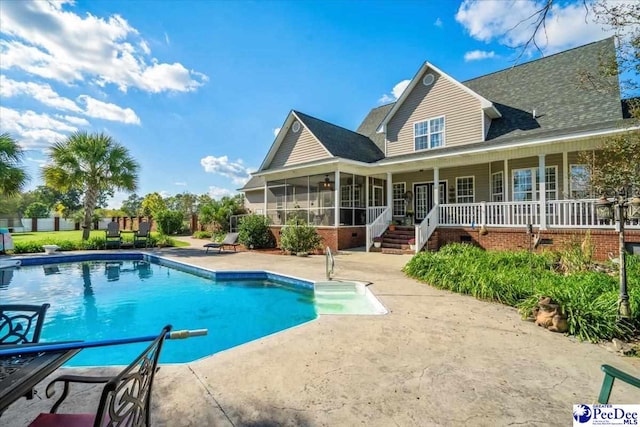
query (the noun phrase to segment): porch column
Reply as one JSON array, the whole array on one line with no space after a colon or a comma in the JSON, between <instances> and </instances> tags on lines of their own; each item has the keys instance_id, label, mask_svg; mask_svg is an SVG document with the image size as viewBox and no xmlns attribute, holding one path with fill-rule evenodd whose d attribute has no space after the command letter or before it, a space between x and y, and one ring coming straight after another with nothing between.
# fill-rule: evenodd
<instances>
[{"instance_id":1,"label":"porch column","mask_svg":"<svg viewBox=\"0 0 640 427\"><path fill-rule=\"evenodd\" d=\"M387 172L387 181L386 179L387 187L387 201L386 203L387 207L391 210L392 216L393 214L393 191L392 174L391 172Z\"/></svg>"},{"instance_id":2,"label":"porch column","mask_svg":"<svg viewBox=\"0 0 640 427\"><path fill-rule=\"evenodd\" d=\"M340 173L337 169L335 172L335 187L334 192L335 200L334 215L335 217L334 226L339 226L340 222Z\"/></svg>"},{"instance_id":3,"label":"porch column","mask_svg":"<svg viewBox=\"0 0 640 427\"><path fill-rule=\"evenodd\" d=\"M545 231L547 227L546 208L546 180L545 155L540 153L539 158L539 195L540 217L540 228Z\"/></svg>"},{"instance_id":4,"label":"porch column","mask_svg":"<svg viewBox=\"0 0 640 427\"><path fill-rule=\"evenodd\" d=\"M368 225L371 221L369 214L369 178L367 175L365 178L365 198L366 218L366 222Z\"/></svg>"},{"instance_id":5,"label":"porch column","mask_svg":"<svg viewBox=\"0 0 640 427\"><path fill-rule=\"evenodd\" d=\"M264 205L263 216L267 216L268 196L267 198L268 193L267 186L267 182L265 178L264 191Z\"/></svg>"},{"instance_id":6,"label":"porch column","mask_svg":"<svg viewBox=\"0 0 640 427\"><path fill-rule=\"evenodd\" d=\"M434 167L433 172L434 183L433 192L433 201L434 207L439 205L440 204L439 177L439 167Z\"/></svg>"},{"instance_id":7,"label":"porch column","mask_svg":"<svg viewBox=\"0 0 640 427\"><path fill-rule=\"evenodd\" d=\"M562 193L564 197L562 197L566 200L570 199L571 195L570 196L569 179L569 171L568 156L568 152L564 151L562 154L563 170L562 174L563 184L563 191Z\"/></svg>"},{"instance_id":8,"label":"porch column","mask_svg":"<svg viewBox=\"0 0 640 427\"><path fill-rule=\"evenodd\" d=\"M503 172L503 202L509 202L510 200L509 196L509 192L511 181L509 174L508 163L508 159L504 159ZM511 204L506 204L504 212L504 220L505 224L510 224L511 218Z\"/></svg>"}]
</instances>

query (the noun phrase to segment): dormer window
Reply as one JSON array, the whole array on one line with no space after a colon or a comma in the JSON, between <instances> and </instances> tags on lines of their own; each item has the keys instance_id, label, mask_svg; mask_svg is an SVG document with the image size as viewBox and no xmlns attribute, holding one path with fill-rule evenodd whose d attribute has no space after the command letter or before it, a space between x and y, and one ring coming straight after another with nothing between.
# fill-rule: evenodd
<instances>
[{"instance_id":1,"label":"dormer window","mask_svg":"<svg viewBox=\"0 0 640 427\"><path fill-rule=\"evenodd\" d=\"M414 123L414 146L416 151L444 146L445 142L444 138L445 124L445 120L444 116L443 116Z\"/></svg>"}]
</instances>

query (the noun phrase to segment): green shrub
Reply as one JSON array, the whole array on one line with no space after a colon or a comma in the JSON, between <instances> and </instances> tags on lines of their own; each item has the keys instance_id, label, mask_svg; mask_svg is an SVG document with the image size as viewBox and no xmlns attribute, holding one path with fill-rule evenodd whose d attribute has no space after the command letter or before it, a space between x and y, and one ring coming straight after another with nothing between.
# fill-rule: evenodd
<instances>
[{"instance_id":1,"label":"green shrub","mask_svg":"<svg viewBox=\"0 0 640 427\"><path fill-rule=\"evenodd\" d=\"M213 236L212 232L208 231L195 231L197 232L193 233L193 237L199 239L209 239Z\"/></svg>"},{"instance_id":2,"label":"green shrub","mask_svg":"<svg viewBox=\"0 0 640 427\"><path fill-rule=\"evenodd\" d=\"M270 223L269 218L261 215L252 214L244 217L240 220L239 229L239 234L238 239L241 244L248 248L269 248L275 246L275 239L269 228Z\"/></svg>"},{"instance_id":3,"label":"green shrub","mask_svg":"<svg viewBox=\"0 0 640 427\"><path fill-rule=\"evenodd\" d=\"M154 218L158 228L158 231L162 234L168 235L172 235L182 230L183 226L183 221L184 217L182 212L169 210L164 210L157 212Z\"/></svg>"},{"instance_id":4,"label":"green shrub","mask_svg":"<svg viewBox=\"0 0 640 427\"><path fill-rule=\"evenodd\" d=\"M305 220L298 218L293 218L288 221L286 225L282 230L280 244L281 249L295 253L303 253L312 251L320 246L322 239L318 234L315 227L307 225Z\"/></svg>"},{"instance_id":5,"label":"green shrub","mask_svg":"<svg viewBox=\"0 0 640 427\"><path fill-rule=\"evenodd\" d=\"M640 258L635 256L628 256L627 268L628 286L633 317L631 326L618 322L617 317L618 305L618 278L599 272L581 272L566 276L554 270L561 258L566 260L578 253L576 249L570 255L551 253L535 254L524 251L514 252L485 251L474 246L461 244L451 244L444 247L438 252L422 252L414 257L404 268L406 274L436 287L474 296L479 299L498 302L519 308L524 317L528 317L542 295L550 297L560 304L568 317L569 333L582 340L595 341L614 338L629 338L632 327L640 325ZM581 261L571 264L575 267L584 268Z\"/></svg>"}]
</instances>

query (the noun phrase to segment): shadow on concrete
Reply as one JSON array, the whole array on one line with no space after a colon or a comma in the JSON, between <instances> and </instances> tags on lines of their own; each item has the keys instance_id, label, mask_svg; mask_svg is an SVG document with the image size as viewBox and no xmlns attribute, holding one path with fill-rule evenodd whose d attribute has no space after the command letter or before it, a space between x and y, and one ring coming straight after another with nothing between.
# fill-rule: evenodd
<instances>
[{"instance_id":1,"label":"shadow on concrete","mask_svg":"<svg viewBox=\"0 0 640 427\"><path fill-rule=\"evenodd\" d=\"M210 250L207 254L205 248L197 248L187 247L185 248L176 248L168 249L155 253L158 255L168 255L181 258L194 257L201 257L205 256L210 257L231 256L239 253L240 252L226 251L219 252L216 250Z\"/></svg>"},{"instance_id":2,"label":"shadow on concrete","mask_svg":"<svg viewBox=\"0 0 640 427\"><path fill-rule=\"evenodd\" d=\"M268 407L254 402L245 406L240 409L236 408L225 408L225 412L235 427L270 427L293 426L312 426L316 424L295 408L279 408L271 406Z\"/></svg>"}]
</instances>

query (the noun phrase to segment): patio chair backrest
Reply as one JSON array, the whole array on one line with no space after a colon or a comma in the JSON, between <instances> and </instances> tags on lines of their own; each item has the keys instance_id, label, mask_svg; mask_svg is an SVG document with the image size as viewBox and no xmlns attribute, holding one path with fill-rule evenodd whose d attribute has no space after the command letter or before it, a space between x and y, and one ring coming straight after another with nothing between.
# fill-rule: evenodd
<instances>
[{"instance_id":1,"label":"patio chair backrest","mask_svg":"<svg viewBox=\"0 0 640 427\"><path fill-rule=\"evenodd\" d=\"M119 374L108 382L103 389L96 417L93 426L117 426L121 425L134 426L150 426L150 405L152 386L161 350L167 333L171 331L171 325L166 325L159 336L126 368Z\"/></svg>"},{"instance_id":2,"label":"patio chair backrest","mask_svg":"<svg viewBox=\"0 0 640 427\"><path fill-rule=\"evenodd\" d=\"M119 226L118 222L113 221L109 223L108 222L106 233L107 237L118 237L120 234Z\"/></svg>"},{"instance_id":3,"label":"patio chair backrest","mask_svg":"<svg viewBox=\"0 0 640 427\"><path fill-rule=\"evenodd\" d=\"M137 236L138 237L148 237L150 232L150 223L146 221L142 221L144 222L140 222L138 229Z\"/></svg>"},{"instance_id":4,"label":"patio chair backrest","mask_svg":"<svg viewBox=\"0 0 640 427\"><path fill-rule=\"evenodd\" d=\"M0 345L14 344L35 343L39 341L44 322L45 314L51 304L33 305L28 305L16 304L14 305L0 305Z\"/></svg>"},{"instance_id":5,"label":"patio chair backrest","mask_svg":"<svg viewBox=\"0 0 640 427\"><path fill-rule=\"evenodd\" d=\"M226 244L231 245L236 244L236 243L238 239L239 233L227 233L227 234L221 244Z\"/></svg>"}]
</instances>

